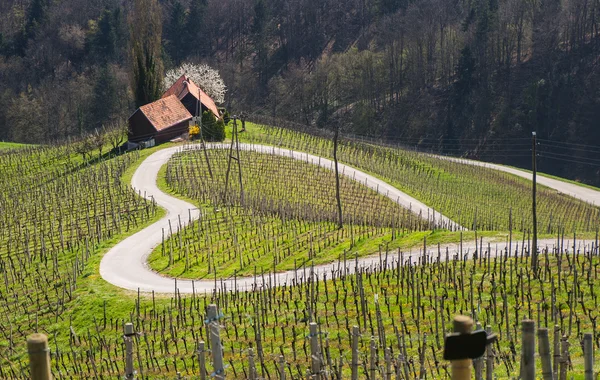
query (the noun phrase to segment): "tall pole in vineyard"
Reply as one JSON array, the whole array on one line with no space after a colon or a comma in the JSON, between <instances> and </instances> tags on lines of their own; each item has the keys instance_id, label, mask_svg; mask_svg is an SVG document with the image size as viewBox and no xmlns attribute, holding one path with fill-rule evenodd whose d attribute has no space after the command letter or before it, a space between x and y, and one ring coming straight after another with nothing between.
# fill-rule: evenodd
<instances>
[{"instance_id":1,"label":"tall pole in vineyard","mask_svg":"<svg viewBox=\"0 0 600 380\"><path fill-rule=\"evenodd\" d=\"M533 273L537 276L538 263L537 240L537 214L536 203L537 181L537 175L536 144L537 146L536 137L536 133L535 130L532 134L532 169L533 173L532 200L532 208L533 230L532 252L531 256Z\"/></svg>"},{"instance_id":2,"label":"tall pole in vineyard","mask_svg":"<svg viewBox=\"0 0 600 380\"><path fill-rule=\"evenodd\" d=\"M206 159L207 167L212 181L213 177L213 176L211 167L206 147L205 141L203 136L202 117L202 108L201 104L200 99L197 100L196 115L196 123L198 124L199 128L201 143L202 150L204 151L205 161Z\"/></svg>"},{"instance_id":3,"label":"tall pole in vineyard","mask_svg":"<svg viewBox=\"0 0 600 380\"><path fill-rule=\"evenodd\" d=\"M239 148L239 135L236 122L234 119L234 131L236 143L236 156L235 158L237 162L238 168L239 179L240 191L240 201L242 206L244 206L244 191L242 179L242 171L240 155Z\"/></svg>"},{"instance_id":4,"label":"tall pole in vineyard","mask_svg":"<svg viewBox=\"0 0 600 380\"><path fill-rule=\"evenodd\" d=\"M339 133L339 124L336 123L335 131L334 136L334 145L333 156L335 165L336 187L336 196L338 212L338 225L339 229L343 229L343 220L341 200L340 193L340 184L338 164L337 153Z\"/></svg>"}]
</instances>

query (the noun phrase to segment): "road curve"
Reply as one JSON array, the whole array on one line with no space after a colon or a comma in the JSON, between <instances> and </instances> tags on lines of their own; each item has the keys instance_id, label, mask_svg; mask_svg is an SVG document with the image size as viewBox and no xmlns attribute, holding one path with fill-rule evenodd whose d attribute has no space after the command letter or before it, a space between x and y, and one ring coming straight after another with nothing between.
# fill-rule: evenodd
<instances>
[{"instance_id":1,"label":"road curve","mask_svg":"<svg viewBox=\"0 0 600 380\"><path fill-rule=\"evenodd\" d=\"M314 275L321 277L325 275L329 278L335 273L353 274L356 268L363 268L395 265L401 259L403 264L408 262L417 263L423 256L423 247L399 255L392 255L384 260L379 256L372 256L344 261L339 261L317 266L258 277L250 277L219 279L187 280L165 277L152 270L147 263L147 258L156 246L161 243L163 228L166 234L169 230L169 221L174 225L178 225L180 219L183 226L199 217L200 212L194 205L166 194L158 189L156 182L159 169L177 152L187 149L198 149L197 145L164 149L152 154L139 166L132 178L132 187L149 199L154 199L156 203L166 209L167 215L158 221L117 244L105 254L100 263L100 273L103 279L116 286L129 290L170 294L176 293L208 293L217 288L224 289L252 290L266 283L272 286L288 284L299 281ZM417 213L434 216L436 222L458 229L462 228L452 221L386 183L351 167L340 164L340 172L362 183ZM240 144L240 149L279 155L302 160L328 168L332 168L333 161L308 154L269 146ZM432 247L433 256L452 257L458 253L470 255L478 249L477 242L469 242L462 244L450 244ZM529 242L513 242L509 248L507 243L495 243L484 240L484 252L489 242L499 253L508 248L510 252L521 251L529 246ZM573 249L581 249L594 243L590 241L579 241L576 248L570 241L558 242L553 239L539 241L538 246L552 247L558 244ZM224 148L225 144L209 144L207 148Z\"/></svg>"},{"instance_id":2,"label":"road curve","mask_svg":"<svg viewBox=\"0 0 600 380\"><path fill-rule=\"evenodd\" d=\"M169 220L172 225L178 225L180 219L184 226L197 219L201 213L194 205L166 194L157 188L157 176L160 169L174 154L186 149L198 149L199 145L190 145L182 147L176 147L160 150L144 160L132 177L132 187L146 198L155 200L157 204L166 209L167 215L155 223L118 243L103 256L100 265L100 273L103 279L116 286L131 290L139 290L145 292L172 293L177 289L180 293L209 292L215 288L215 280L200 280L196 281L168 278L155 272L147 265L147 258L156 246L162 242L162 229L167 237L169 229ZM459 225L390 185L370 175L346 165L338 164L342 174L366 185L416 213L428 217L436 225L451 229L463 229ZM300 152L269 146L246 144L240 144L240 149L289 157L332 169L334 163L330 160ZM222 280L228 288L251 289L255 282L255 278L239 278ZM289 283L292 278L298 279L306 275L306 270L296 272L282 272L270 277L277 284ZM339 264L330 264L314 268L315 273L329 272ZM227 148L227 144L206 144L209 149ZM360 259L360 264L369 265L373 259Z\"/></svg>"}]
</instances>

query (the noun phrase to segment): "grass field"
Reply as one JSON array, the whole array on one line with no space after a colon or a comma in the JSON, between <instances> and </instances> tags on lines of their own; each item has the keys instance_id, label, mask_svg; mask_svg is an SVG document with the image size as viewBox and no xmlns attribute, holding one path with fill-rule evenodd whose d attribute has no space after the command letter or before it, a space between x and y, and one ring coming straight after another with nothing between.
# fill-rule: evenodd
<instances>
[{"instance_id":1,"label":"grass field","mask_svg":"<svg viewBox=\"0 0 600 380\"><path fill-rule=\"evenodd\" d=\"M135 338L135 364L139 378L174 378L178 372L190 379L198 376L197 341L207 339L205 305L217 303L223 315L220 320L228 378L247 378L249 347L253 347L259 375L276 378L277 361L283 353L289 378L303 378L310 367L309 321L319 322L319 340L328 372L348 379L350 368L350 332L353 325L360 326L359 378L366 378L371 369L370 343L374 336L377 376L382 377L385 347L391 350L393 367L409 378L447 378L447 364L441 360L442 339L454 314L470 314L501 335L496 349L496 379L518 375L520 346L519 322L528 316L543 326L559 325L570 343L571 375L582 379L581 333L592 332L598 348L598 249L588 249L575 256L560 250L542 254L539 276L531 272L529 258L519 250L518 257L487 257L487 250L448 261L443 250L418 264L408 262L407 247L422 246L425 237L429 246L461 239L461 233L429 230L393 202L347 178L342 181L345 229L337 230L331 172L306 163L245 151L241 156L244 194L243 208L236 165L232 165L230 191L224 194L225 152L211 151L216 178L209 181L201 152L185 152L175 158L162 171L158 186L203 207L205 218L173 236L155 250L152 265L168 274L193 278L254 274L262 285L255 292L242 292L218 286L213 294L174 295L140 294L115 288L102 280L98 272L101 255L120 240L159 219L165 212L137 196L128 186L136 166L159 147L111 158L106 156L85 160L69 146L27 148L0 156L0 299L0 378L28 378L25 337L36 330L49 335L54 378L115 378L124 376L123 323L132 321L140 334ZM510 225L515 240L528 240L528 183L506 175L436 160L409 152L344 143L339 151L343 161L383 178L442 212L480 230L462 233L465 242L481 236L505 241ZM540 196L540 228L545 236L568 238L574 230L593 238L598 227L597 209L542 188ZM328 141L249 124L244 140L275 144L330 156ZM311 265L339 260L341 271L307 281L293 281L280 288L269 287L270 272L300 267L309 274ZM381 263L351 276L343 273L344 252L347 266L353 266L353 257L379 253Z\"/></svg>"},{"instance_id":2,"label":"grass field","mask_svg":"<svg viewBox=\"0 0 600 380\"><path fill-rule=\"evenodd\" d=\"M26 147L28 145L24 144L8 142L0 142L0 150L9 150Z\"/></svg>"}]
</instances>

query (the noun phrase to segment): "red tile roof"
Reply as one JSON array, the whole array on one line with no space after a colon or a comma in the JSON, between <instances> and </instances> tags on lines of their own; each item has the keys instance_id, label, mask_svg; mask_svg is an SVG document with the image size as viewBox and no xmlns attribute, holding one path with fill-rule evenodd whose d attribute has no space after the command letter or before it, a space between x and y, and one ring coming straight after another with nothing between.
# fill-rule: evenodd
<instances>
[{"instance_id":1,"label":"red tile roof","mask_svg":"<svg viewBox=\"0 0 600 380\"><path fill-rule=\"evenodd\" d=\"M171 95L140 107L140 111L144 114L157 131L160 131L187 120L191 120L192 116L185 107L175 95Z\"/></svg>"},{"instance_id":2,"label":"red tile roof","mask_svg":"<svg viewBox=\"0 0 600 380\"><path fill-rule=\"evenodd\" d=\"M164 93L163 98L172 95L176 95L180 100L188 94L192 94L198 100L217 117L220 115L217 107L214 101L201 89L190 79L184 74Z\"/></svg>"}]
</instances>

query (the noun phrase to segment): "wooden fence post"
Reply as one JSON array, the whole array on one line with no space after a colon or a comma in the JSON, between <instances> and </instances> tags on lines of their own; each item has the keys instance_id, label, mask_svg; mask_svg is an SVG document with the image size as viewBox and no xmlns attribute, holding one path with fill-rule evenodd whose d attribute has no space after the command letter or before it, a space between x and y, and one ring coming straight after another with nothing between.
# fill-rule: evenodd
<instances>
[{"instance_id":1,"label":"wooden fence post","mask_svg":"<svg viewBox=\"0 0 600 380\"><path fill-rule=\"evenodd\" d=\"M51 380L50 354L48 344L48 339L46 335L37 333L34 333L27 338L27 346L29 358L31 380Z\"/></svg>"},{"instance_id":2,"label":"wooden fence post","mask_svg":"<svg viewBox=\"0 0 600 380\"><path fill-rule=\"evenodd\" d=\"M198 345L198 360L199 364L200 380L206 380L206 374L205 353L205 343L204 341L200 341Z\"/></svg>"},{"instance_id":3,"label":"wooden fence post","mask_svg":"<svg viewBox=\"0 0 600 380\"><path fill-rule=\"evenodd\" d=\"M376 338L372 336L370 342L370 371L369 380L375 380L377 365L376 366L377 356L377 345L375 339Z\"/></svg>"},{"instance_id":4,"label":"wooden fence post","mask_svg":"<svg viewBox=\"0 0 600 380\"><path fill-rule=\"evenodd\" d=\"M311 372L313 376L317 379L321 379L321 354L319 346L318 333L318 326L316 322L311 322L309 325L310 338L311 360Z\"/></svg>"},{"instance_id":5,"label":"wooden fence post","mask_svg":"<svg viewBox=\"0 0 600 380\"><path fill-rule=\"evenodd\" d=\"M493 380L493 376L494 360L495 355L493 350L493 346L491 344L486 347L486 380ZM491 326L486 326L486 332L488 336L492 334L492 330Z\"/></svg>"},{"instance_id":6,"label":"wooden fence post","mask_svg":"<svg viewBox=\"0 0 600 380\"><path fill-rule=\"evenodd\" d=\"M522 339L521 362L520 375L522 380L535 380L535 357L534 359L535 351L535 322L532 320L522 320Z\"/></svg>"},{"instance_id":7,"label":"wooden fence post","mask_svg":"<svg viewBox=\"0 0 600 380\"><path fill-rule=\"evenodd\" d=\"M451 363L451 376L452 380L471 380L471 371L472 359L463 359L461 360L453 360ZM473 321L470 317L464 316L459 315L454 318L453 322L454 332L462 334L470 334L472 330L473 326Z\"/></svg>"},{"instance_id":8,"label":"wooden fence post","mask_svg":"<svg viewBox=\"0 0 600 380\"><path fill-rule=\"evenodd\" d=\"M569 344L566 334L561 339L561 357L559 369L559 380L567 380L567 374L569 359Z\"/></svg>"},{"instance_id":9,"label":"wooden fence post","mask_svg":"<svg viewBox=\"0 0 600 380\"><path fill-rule=\"evenodd\" d=\"M256 370L254 356L254 352L253 348L249 348L249 380L256 380Z\"/></svg>"},{"instance_id":10,"label":"wooden fence post","mask_svg":"<svg viewBox=\"0 0 600 380\"><path fill-rule=\"evenodd\" d=\"M225 371L223 363L223 355L220 337L220 325L218 319L217 308L217 304L211 304L208 306L207 317L207 323L209 327L210 338L214 370L213 375L215 380L221 380L225 379Z\"/></svg>"},{"instance_id":11,"label":"wooden fence post","mask_svg":"<svg viewBox=\"0 0 600 380\"><path fill-rule=\"evenodd\" d=\"M594 373L593 369L594 365L594 356L593 341L593 337L591 333L585 333L583 341L584 361L585 371L585 380L594 380Z\"/></svg>"},{"instance_id":12,"label":"wooden fence post","mask_svg":"<svg viewBox=\"0 0 600 380\"><path fill-rule=\"evenodd\" d=\"M559 374L559 365L561 361L561 345L560 340L561 342L560 327L557 325L555 325L554 330L554 339L553 344L554 348L553 359L554 359L553 364L553 369L554 375L557 379L558 378Z\"/></svg>"},{"instance_id":13,"label":"wooden fence post","mask_svg":"<svg viewBox=\"0 0 600 380\"><path fill-rule=\"evenodd\" d=\"M392 355L390 347L386 347L385 350L385 380L392 380L392 368L391 357Z\"/></svg>"},{"instance_id":14,"label":"wooden fence post","mask_svg":"<svg viewBox=\"0 0 600 380\"><path fill-rule=\"evenodd\" d=\"M125 365L125 379L134 379L133 352L133 341L132 337L135 333L134 332L134 328L132 323L129 322L124 325L124 337L123 335L126 350Z\"/></svg>"},{"instance_id":15,"label":"wooden fence post","mask_svg":"<svg viewBox=\"0 0 600 380\"><path fill-rule=\"evenodd\" d=\"M482 380L483 378L483 369L484 359L485 358L482 357L475 359L474 358L473 362L475 373L475 379L478 380ZM481 323L477 321L476 326L476 330L481 330L482 328Z\"/></svg>"},{"instance_id":16,"label":"wooden fence post","mask_svg":"<svg viewBox=\"0 0 600 380\"><path fill-rule=\"evenodd\" d=\"M280 380L284 380L286 379L285 370L285 360L283 355L280 355L279 358L279 368Z\"/></svg>"},{"instance_id":17,"label":"wooden fence post","mask_svg":"<svg viewBox=\"0 0 600 380\"><path fill-rule=\"evenodd\" d=\"M359 330L358 326L353 326L352 331L352 350L351 373L351 380L358 380L358 346Z\"/></svg>"},{"instance_id":18,"label":"wooden fence post","mask_svg":"<svg viewBox=\"0 0 600 380\"><path fill-rule=\"evenodd\" d=\"M552 364L551 355L549 336L548 329L546 328L539 328L537 333L538 333L539 348L538 349L542 364L542 375L544 380L554 380Z\"/></svg>"}]
</instances>

